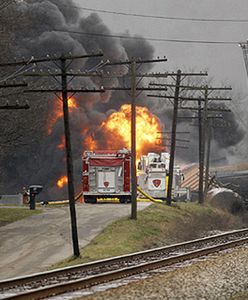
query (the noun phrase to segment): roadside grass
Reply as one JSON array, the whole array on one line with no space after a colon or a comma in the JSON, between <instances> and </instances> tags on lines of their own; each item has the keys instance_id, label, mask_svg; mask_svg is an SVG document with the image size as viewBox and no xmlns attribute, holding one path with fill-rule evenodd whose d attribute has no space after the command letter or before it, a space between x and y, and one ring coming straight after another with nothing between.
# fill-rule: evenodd
<instances>
[{"instance_id":1,"label":"roadside grass","mask_svg":"<svg viewBox=\"0 0 248 300\"><path fill-rule=\"evenodd\" d=\"M204 236L210 231L219 231L240 228L246 226L239 217L230 214L221 210L207 206L203 206L195 203L180 203L170 207L166 205L154 204L143 210L138 212L138 217L136 221L131 220L127 217L117 220L108 226L95 238L85 247L81 249L81 258L76 258L72 257L57 264L52 266L53 269L87 262L143 250L167 245L179 242L197 238Z\"/></svg>"},{"instance_id":2,"label":"roadside grass","mask_svg":"<svg viewBox=\"0 0 248 300\"><path fill-rule=\"evenodd\" d=\"M13 222L17 221L35 214L38 214L42 212L42 210L31 210L27 208L18 208L14 207L8 208L4 207L0 207L0 226L3 226Z\"/></svg>"}]
</instances>

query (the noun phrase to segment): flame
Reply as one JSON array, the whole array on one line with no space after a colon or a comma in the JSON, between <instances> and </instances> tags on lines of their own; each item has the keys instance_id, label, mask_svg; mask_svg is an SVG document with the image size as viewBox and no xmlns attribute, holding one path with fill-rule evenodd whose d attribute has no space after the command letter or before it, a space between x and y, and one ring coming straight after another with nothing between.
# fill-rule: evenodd
<instances>
[{"instance_id":1,"label":"flame","mask_svg":"<svg viewBox=\"0 0 248 300\"><path fill-rule=\"evenodd\" d=\"M106 137L106 148L111 149L119 149L122 147L131 147L131 105L127 104L121 106L120 111L112 113L107 119L107 120L102 123L101 127ZM141 155L146 153L148 149L158 149L157 134L158 132L162 131L160 123L158 118L150 112L147 107L136 106L136 145L137 157L140 157Z\"/></svg>"},{"instance_id":2,"label":"flame","mask_svg":"<svg viewBox=\"0 0 248 300\"><path fill-rule=\"evenodd\" d=\"M57 182L57 186L60 188L62 188L68 183L68 179L67 176L62 176Z\"/></svg>"},{"instance_id":3,"label":"flame","mask_svg":"<svg viewBox=\"0 0 248 300\"><path fill-rule=\"evenodd\" d=\"M98 139L95 139L95 134L92 130L92 128L83 128L80 135L84 136L83 141L83 148L86 150L116 150L124 148L131 148L131 105L126 104L121 106L120 110L109 115L107 119L101 123L101 125L97 132ZM158 142L157 133L162 131L161 125L159 119L149 111L147 107L136 106L136 142L137 160L143 155L150 151L161 151L161 141ZM57 187L61 189L68 183L68 178L65 176L61 176L57 182ZM70 104L70 110L74 110L77 106L75 99L71 99ZM62 150L65 144L64 137L62 137L60 143L57 147ZM54 121L63 116L61 111L56 111ZM51 126L51 131L52 129L55 123Z\"/></svg>"},{"instance_id":4,"label":"flame","mask_svg":"<svg viewBox=\"0 0 248 300\"><path fill-rule=\"evenodd\" d=\"M60 99L57 99L54 101L52 113L53 111L53 113L51 117L50 118L47 131L48 131L48 135L51 135L52 131L53 128L57 121L63 117L63 108L62 103ZM79 107L78 106L76 100L74 97L70 97L68 100L69 113L70 112Z\"/></svg>"},{"instance_id":5,"label":"flame","mask_svg":"<svg viewBox=\"0 0 248 300\"><path fill-rule=\"evenodd\" d=\"M94 138L90 135L89 135L85 137L84 142L87 146L87 150L92 150L90 151L97 149L97 145L98 145L96 140L94 140Z\"/></svg>"},{"instance_id":6,"label":"flame","mask_svg":"<svg viewBox=\"0 0 248 300\"><path fill-rule=\"evenodd\" d=\"M65 138L66 137L62 136L61 141L62 142L58 145L57 146L58 149L63 150L65 147Z\"/></svg>"}]
</instances>

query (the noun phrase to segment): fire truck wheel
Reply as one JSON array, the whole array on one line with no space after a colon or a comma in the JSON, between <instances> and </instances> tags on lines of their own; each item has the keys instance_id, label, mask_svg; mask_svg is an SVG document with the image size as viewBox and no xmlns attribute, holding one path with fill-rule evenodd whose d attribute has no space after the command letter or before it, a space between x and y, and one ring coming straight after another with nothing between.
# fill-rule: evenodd
<instances>
[{"instance_id":1,"label":"fire truck wheel","mask_svg":"<svg viewBox=\"0 0 248 300\"><path fill-rule=\"evenodd\" d=\"M123 198L125 197L119 199L120 203L125 204L130 202L130 199L128 198Z\"/></svg>"},{"instance_id":2,"label":"fire truck wheel","mask_svg":"<svg viewBox=\"0 0 248 300\"><path fill-rule=\"evenodd\" d=\"M94 197L86 196L88 197L84 197L84 201L85 203L89 203L93 204L97 203L97 199Z\"/></svg>"}]
</instances>

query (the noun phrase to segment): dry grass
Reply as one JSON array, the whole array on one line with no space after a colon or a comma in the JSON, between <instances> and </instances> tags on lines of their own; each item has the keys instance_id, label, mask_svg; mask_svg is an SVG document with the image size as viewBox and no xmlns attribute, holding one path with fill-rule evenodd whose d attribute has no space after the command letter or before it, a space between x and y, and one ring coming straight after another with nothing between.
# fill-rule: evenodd
<instances>
[{"instance_id":1,"label":"dry grass","mask_svg":"<svg viewBox=\"0 0 248 300\"><path fill-rule=\"evenodd\" d=\"M3 226L8 224L22 219L32 215L41 213L43 211L41 210L31 210L28 208L18 208L14 207L8 208L0 207L0 226Z\"/></svg>"}]
</instances>

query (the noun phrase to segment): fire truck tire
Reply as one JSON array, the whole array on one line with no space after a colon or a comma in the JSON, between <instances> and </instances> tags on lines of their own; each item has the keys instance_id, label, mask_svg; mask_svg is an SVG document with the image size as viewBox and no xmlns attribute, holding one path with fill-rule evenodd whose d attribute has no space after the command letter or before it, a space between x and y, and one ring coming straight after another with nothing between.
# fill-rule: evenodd
<instances>
[{"instance_id":1,"label":"fire truck tire","mask_svg":"<svg viewBox=\"0 0 248 300\"><path fill-rule=\"evenodd\" d=\"M132 200L128 197L123 197L119 199L120 203L124 204L132 202L130 201Z\"/></svg>"},{"instance_id":2,"label":"fire truck tire","mask_svg":"<svg viewBox=\"0 0 248 300\"><path fill-rule=\"evenodd\" d=\"M119 201L122 205L123 204L127 203L127 199L125 198L120 198Z\"/></svg>"},{"instance_id":3,"label":"fire truck tire","mask_svg":"<svg viewBox=\"0 0 248 300\"><path fill-rule=\"evenodd\" d=\"M85 203L89 203L93 204L97 203L97 198L96 197L88 196L86 197L84 197L84 201Z\"/></svg>"}]
</instances>

